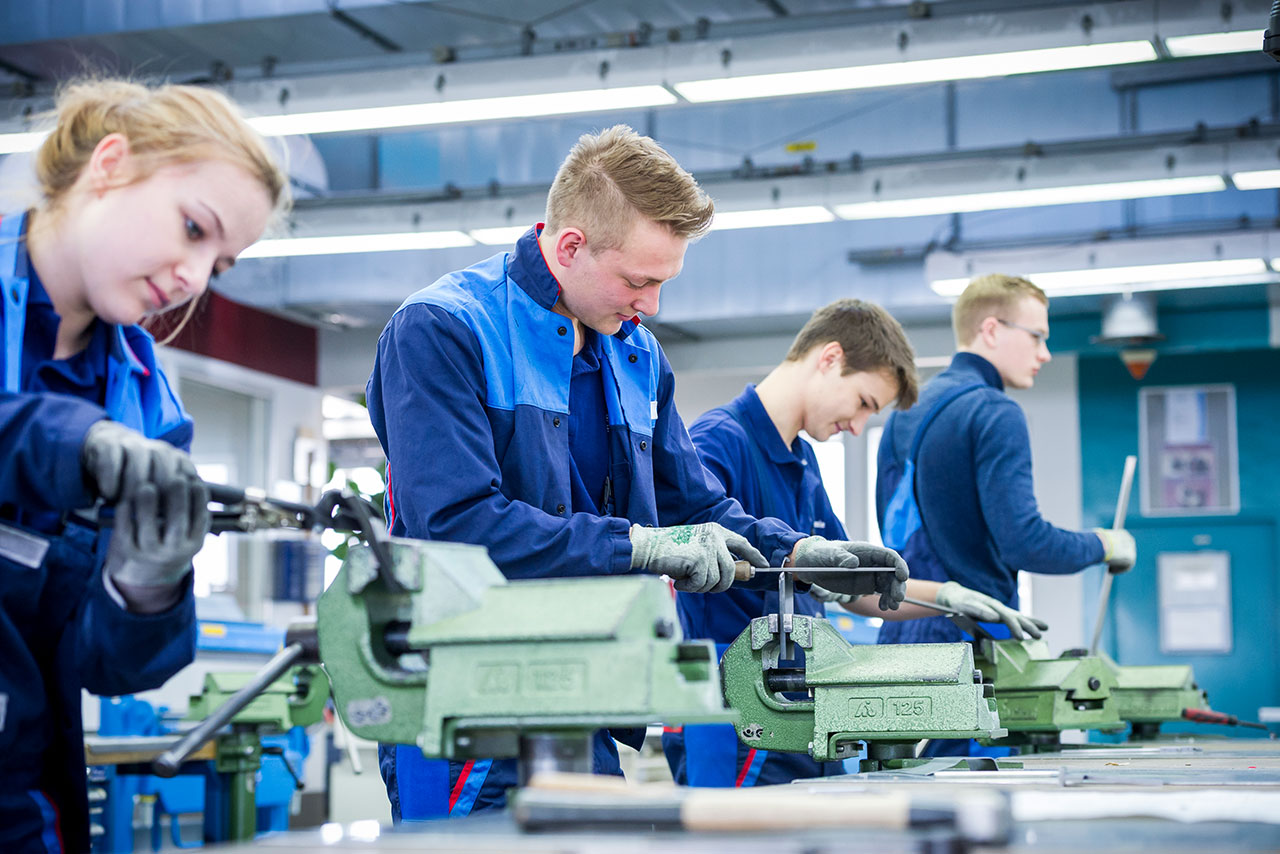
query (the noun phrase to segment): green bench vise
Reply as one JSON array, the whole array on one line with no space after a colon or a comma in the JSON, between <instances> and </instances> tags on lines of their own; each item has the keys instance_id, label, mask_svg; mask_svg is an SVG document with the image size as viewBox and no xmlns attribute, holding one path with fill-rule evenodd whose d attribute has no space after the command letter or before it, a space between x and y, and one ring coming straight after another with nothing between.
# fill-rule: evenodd
<instances>
[{"instance_id":1,"label":"green bench vise","mask_svg":"<svg viewBox=\"0 0 1280 854\"><path fill-rule=\"evenodd\" d=\"M301 665L293 667L271 683L229 720L233 727L252 727L261 733L284 732L295 726L307 727L320 721L329 695L327 679L317 665ZM253 679L254 673L231 672L210 672L205 675L202 693L191 697L186 720L204 720Z\"/></svg>"},{"instance_id":2,"label":"green bench vise","mask_svg":"<svg viewBox=\"0 0 1280 854\"><path fill-rule=\"evenodd\" d=\"M252 840L256 831L256 780L263 754L261 735L284 732L295 726L309 727L322 719L330 688L320 668L313 664L275 664L284 661L284 652L277 654L264 670L257 673L231 672L207 672L201 694L191 696L187 719L201 722L153 762L155 773L168 778L178 773L187 757L212 737L215 743L214 770L225 776L227 839ZM298 787L302 786L296 771L286 761L285 765Z\"/></svg>"},{"instance_id":3,"label":"green bench vise","mask_svg":"<svg viewBox=\"0 0 1280 854\"><path fill-rule=\"evenodd\" d=\"M1105 655L1090 656L1083 650L1068 650L1058 657L1051 657L1044 641L982 638L974 642L976 663L993 685L1001 720L1011 734L1002 744L1016 745L1028 752L1059 749L1062 729L1090 729L1111 732L1132 724L1132 739L1154 738L1162 723L1181 720L1185 709L1209 710L1206 693L1197 687L1190 665L1120 666Z\"/></svg>"},{"instance_id":4,"label":"green bench vise","mask_svg":"<svg viewBox=\"0 0 1280 854\"><path fill-rule=\"evenodd\" d=\"M1019 747L1025 752L1061 749L1061 731L1070 729L1120 730L1124 725L1115 695L1117 683L1114 670L1098 657L1078 656L1069 651L1058 657L1050 656L1046 642L1038 640L994 639L983 637L973 643L977 665L993 686L1001 722L1009 731L1009 736L999 744Z\"/></svg>"},{"instance_id":5,"label":"green bench vise","mask_svg":"<svg viewBox=\"0 0 1280 854\"><path fill-rule=\"evenodd\" d=\"M319 654L331 682L337 712L353 734L376 741L417 745L424 756L452 759L521 757L522 783L537 770L591 771L591 734L604 727L640 727L659 722L719 722L733 719L723 705L711 642L682 642L674 601L666 584L656 577L636 575L509 582L478 546L388 538L383 562L371 548L353 549L332 584L318 600L316 626Z\"/></svg>"},{"instance_id":6,"label":"green bench vise","mask_svg":"<svg viewBox=\"0 0 1280 854\"><path fill-rule=\"evenodd\" d=\"M673 596L661 578L637 575L508 582L481 547L389 537L375 507L349 490L326 492L315 507L271 499L237 488L213 485L214 530L248 532L270 528L356 532L362 544L350 549L336 578L318 600L316 618L294 621L278 654L152 764L157 775L173 776L188 756L231 723L234 737L241 712L273 719L293 708L276 683L299 664L322 664L338 715L354 734L371 740L417 745L426 757L451 759L520 757L522 784L536 771L592 771L592 734L602 728L641 727L660 722L730 722L735 716L724 707L712 643L682 641ZM251 791L248 814L231 838L252 838ZM307 684L325 688L318 678Z\"/></svg>"},{"instance_id":7,"label":"green bench vise","mask_svg":"<svg viewBox=\"0 0 1280 854\"><path fill-rule=\"evenodd\" d=\"M1156 737L1162 723L1183 720L1186 709L1210 711L1206 692L1198 687L1191 665L1119 665L1103 653L1100 657L1113 671L1116 685L1113 691L1119 718L1131 724L1130 739L1144 740Z\"/></svg>"},{"instance_id":8,"label":"green bench vise","mask_svg":"<svg viewBox=\"0 0 1280 854\"><path fill-rule=\"evenodd\" d=\"M780 586L781 613L754 619L726 650L721 662L725 699L738 716L736 727L739 739L749 746L774 751L806 753L818 761L842 760L858 755L860 741L867 744L867 757L860 765L864 772L913 765L916 742L928 738L999 738L1005 734L991 691L975 668L972 648L966 643L906 645L851 645L826 620L791 614L790 574L784 572ZM803 650L803 667L789 666L791 643Z\"/></svg>"}]
</instances>

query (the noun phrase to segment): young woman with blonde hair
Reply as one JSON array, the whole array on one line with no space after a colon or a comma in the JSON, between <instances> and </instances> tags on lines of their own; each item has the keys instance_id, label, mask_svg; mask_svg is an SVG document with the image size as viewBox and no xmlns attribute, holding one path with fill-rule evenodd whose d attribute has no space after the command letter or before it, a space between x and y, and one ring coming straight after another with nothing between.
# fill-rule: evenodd
<instances>
[{"instance_id":1,"label":"young woman with blonde hair","mask_svg":"<svg viewBox=\"0 0 1280 854\"><path fill-rule=\"evenodd\" d=\"M208 494L188 456L193 425L156 361L153 338L137 324L150 316L191 303L260 236L273 213L287 203L287 180L264 143L223 95L190 86L150 86L102 79L67 85L58 96L55 125L34 160L43 200L33 209L0 216L0 286L3 290L0 410L0 777L0 849L9 852L86 851L90 842L80 706L81 688L107 696L155 688L194 658L195 618L190 565L209 528ZM70 514L100 501L114 510L114 526L98 533Z\"/></svg>"}]
</instances>

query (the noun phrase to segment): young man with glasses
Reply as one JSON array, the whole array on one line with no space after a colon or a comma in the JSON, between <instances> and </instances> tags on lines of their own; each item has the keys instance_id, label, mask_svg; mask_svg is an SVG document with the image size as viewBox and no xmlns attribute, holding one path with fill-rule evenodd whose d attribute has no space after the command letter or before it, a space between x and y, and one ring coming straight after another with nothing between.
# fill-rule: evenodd
<instances>
[{"instance_id":1,"label":"young man with glasses","mask_svg":"<svg viewBox=\"0 0 1280 854\"><path fill-rule=\"evenodd\" d=\"M1051 360L1046 293L1028 280L1000 274L974 278L953 307L953 324L958 350L949 367L925 385L915 408L894 413L886 424L878 455L877 510L886 545L898 549L911 567L911 578L959 583L1017 609L1017 571L1067 575L1104 562L1116 573L1133 567L1135 543L1127 531L1074 532L1057 528L1041 517L1034 495L1030 443L1024 412L1005 392L1005 388L1030 389L1041 367ZM883 624L879 643L953 642L965 637L945 616ZM1001 624L984 624L996 637L1009 636Z\"/></svg>"}]
</instances>

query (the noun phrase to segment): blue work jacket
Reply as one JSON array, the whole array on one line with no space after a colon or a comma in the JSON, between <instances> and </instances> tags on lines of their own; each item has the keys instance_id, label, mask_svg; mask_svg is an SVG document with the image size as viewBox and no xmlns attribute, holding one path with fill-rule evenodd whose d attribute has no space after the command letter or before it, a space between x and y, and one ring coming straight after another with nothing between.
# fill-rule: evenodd
<instances>
[{"instance_id":1,"label":"blue work jacket","mask_svg":"<svg viewBox=\"0 0 1280 854\"><path fill-rule=\"evenodd\" d=\"M690 435L704 464L731 497L736 498L751 516L777 518L795 530L834 539L845 539L845 530L830 504L812 446L799 436L787 447L751 384L736 399L701 415L690 425ZM774 753L742 745L731 725L695 725L665 730L662 744L677 782L696 786L741 787L789 782L795 779L843 773L843 763L818 763L805 754ZM677 593L677 606L685 637L712 639L721 652L748 627L752 619L779 611L778 591L735 587L721 594ZM794 595L795 614L824 617L825 605L804 592Z\"/></svg>"},{"instance_id":2,"label":"blue work jacket","mask_svg":"<svg viewBox=\"0 0 1280 854\"><path fill-rule=\"evenodd\" d=\"M690 435L705 466L730 496L738 500L751 516L777 518L796 531L836 539L845 539L844 527L833 511L824 487L813 448L799 436L787 447L756 393L752 384L727 405L705 412L690 426ZM686 637L711 639L718 644L730 644L754 618L779 611L777 589L758 590L736 587L719 594L677 593L677 607ZM823 616L824 604L801 592L795 596L795 613L810 616Z\"/></svg>"},{"instance_id":3,"label":"blue work jacket","mask_svg":"<svg viewBox=\"0 0 1280 854\"><path fill-rule=\"evenodd\" d=\"M512 249L442 278L407 299L382 332L367 394L370 417L388 459L387 511L392 535L485 545L491 558L509 579L623 574L631 571L630 525L673 525L713 521L744 535L774 562L787 555L801 535L776 520L750 518L703 468L674 404L674 375L654 336L634 320L615 335L601 337L614 516L572 511L569 398L575 342L571 320L553 311L560 288L542 256L535 226ZM439 786L447 795L462 779L474 783L458 762ZM503 803L482 793L464 801L478 809ZM404 758L384 749L384 774ZM396 806L397 789L388 776L389 793ZM456 796L443 814L458 814ZM501 763L483 766L492 778ZM402 800L404 818L413 817Z\"/></svg>"},{"instance_id":4,"label":"blue work jacket","mask_svg":"<svg viewBox=\"0 0 1280 854\"><path fill-rule=\"evenodd\" d=\"M178 605L158 615L131 614L107 593L101 569L108 536L63 519L66 512L91 505L79 464L80 448L89 426L108 417L184 448L189 446L192 425L155 361L152 338L142 329L99 325L89 351L103 357L94 364L81 353L70 360L53 360L51 346L59 319L28 263L23 240L24 215L0 219L0 286L3 290L4 347L0 353L0 445L0 661L0 851L81 851L89 847L80 690L115 696L155 688L193 659L195 647L194 598L189 585ZM73 359L89 398L41 390L48 378L68 368ZM18 543L37 544L36 552L14 547Z\"/></svg>"},{"instance_id":5,"label":"blue work jacket","mask_svg":"<svg viewBox=\"0 0 1280 854\"><path fill-rule=\"evenodd\" d=\"M443 278L405 300L382 333L367 393L370 418L388 458L388 507L392 535L487 545L490 557L509 578L589 576L630 572L630 525L673 525L712 521L743 534L771 560L781 561L801 536L779 521L752 519L704 470L674 403L674 377L660 346L650 332L634 321L599 342L613 381L606 384L615 517L572 512L567 410L575 339L570 320L552 310L560 294L531 229L513 249Z\"/></svg>"},{"instance_id":6,"label":"blue work jacket","mask_svg":"<svg viewBox=\"0 0 1280 854\"><path fill-rule=\"evenodd\" d=\"M1103 547L1094 534L1059 529L1042 518L1034 496L1029 433L1022 408L1005 393L999 372L989 361L973 353L958 352L947 369L926 383L916 407L890 415L878 450L877 511L882 531L885 523L885 508L891 499L919 424L943 395L959 386L984 385L957 398L938 413L923 437L915 469L915 490L922 528L912 537L903 553L914 578L942 581L952 580L1017 608L1017 570L1050 574L1073 573L1103 560ZM932 617L883 624L879 643L955 642L965 637L946 617Z\"/></svg>"}]
</instances>

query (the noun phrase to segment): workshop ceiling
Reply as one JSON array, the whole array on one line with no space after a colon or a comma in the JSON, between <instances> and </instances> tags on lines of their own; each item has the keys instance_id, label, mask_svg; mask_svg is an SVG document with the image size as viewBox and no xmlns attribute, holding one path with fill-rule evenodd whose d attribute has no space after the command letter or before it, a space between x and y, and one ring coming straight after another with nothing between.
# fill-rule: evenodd
<instances>
[{"instance_id":1,"label":"workshop ceiling","mask_svg":"<svg viewBox=\"0 0 1280 854\"><path fill-rule=\"evenodd\" d=\"M68 0L40 3L6 1L0 16L7 44L0 46L0 68L19 79L52 80L89 67L184 78L253 73L269 61L282 73L317 67L376 68L450 55L460 60L697 38L700 28L712 28L718 36L774 31L779 27L817 27L860 12L908 5L902 0L851 3L838 0L584 0L456 0L452 3L300 0L267 2L140 3L128 0ZM983 5L1013 8L1020 4L1005 1Z\"/></svg>"},{"instance_id":2,"label":"workshop ceiling","mask_svg":"<svg viewBox=\"0 0 1280 854\"><path fill-rule=\"evenodd\" d=\"M816 306L849 294L879 301L904 320L944 320L949 307L926 282L923 260L940 247L957 252L1063 244L1275 227L1277 192L1243 188L1239 176L1270 171L1280 150L1280 68L1260 53L1171 59L1168 36L1265 26L1265 0L941 0L935 3L814 0L457 0L448 3L365 0L0 0L0 101L0 131L24 130L23 115L46 108L56 80L89 69L220 85L256 116L654 84L671 93L667 105L517 118L291 137L291 161L301 200L283 237L461 230L483 243L476 228L527 225L536 219L554 166L578 134L621 121L654 135L703 181L724 214L780 207L822 213L812 224L716 232L695 247L652 326L672 336L745 335L792 328ZM408 293L501 247L454 244L455 248L248 260L218 283L223 294L324 326L378 328ZM1149 43L1155 59L1121 66L696 104L679 88L677 70L696 79L1010 51L1121 40ZM855 211L887 201L1181 176L1218 181L1219 191L1099 197L1103 201L1005 210L955 206L897 219ZM1247 287L1212 299L1265 301L1265 287ZM1097 297L1072 297L1069 311L1092 311ZM1200 298L1184 291L1160 300L1172 305Z\"/></svg>"}]
</instances>

